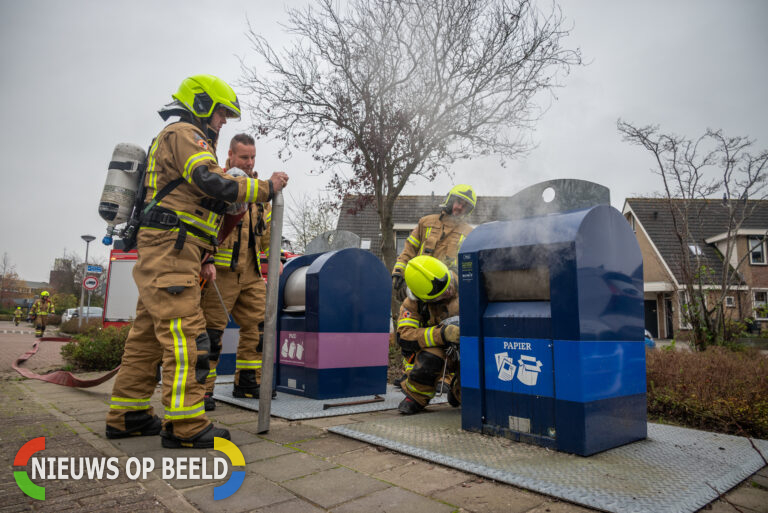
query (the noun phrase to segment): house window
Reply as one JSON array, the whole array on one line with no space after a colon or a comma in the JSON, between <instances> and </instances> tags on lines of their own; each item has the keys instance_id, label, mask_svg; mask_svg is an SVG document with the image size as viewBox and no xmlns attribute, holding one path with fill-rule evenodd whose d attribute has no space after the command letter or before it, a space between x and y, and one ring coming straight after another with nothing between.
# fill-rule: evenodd
<instances>
[{"instance_id":1,"label":"house window","mask_svg":"<svg viewBox=\"0 0 768 513\"><path fill-rule=\"evenodd\" d=\"M754 290L753 293L753 299L754 315L756 319L764 320L768 319L768 291L762 290Z\"/></svg>"},{"instance_id":2,"label":"house window","mask_svg":"<svg viewBox=\"0 0 768 513\"><path fill-rule=\"evenodd\" d=\"M366 238L362 238L361 241L360 245L360 249L363 249L370 250L371 246L371 239Z\"/></svg>"},{"instance_id":3,"label":"house window","mask_svg":"<svg viewBox=\"0 0 768 513\"><path fill-rule=\"evenodd\" d=\"M626 218L630 225L634 233L636 233L636 229L635 218L630 214L626 216Z\"/></svg>"},{"instance_id":4,"label":"house window","mask_svg":"<svg viewBox=\"0 0 768 513\"><path fill-rule=\"evenodd\" d=\"M728 308L734 308L735 306L735 301L734 296L725 296L725 306Z\"/></svg>"},{"instance_id":5,"label":"house window","mask_svg":"<svg viewBox=\"0 0 768 513\"><path fill-rule=\"evenodd\" d=\"M396 231L396 254L399 255L401 254L404 248L405 244L410 232L406 231Z\"/></svg>"},{"instance_id":6,"label":"house window","mask_svg":"<svg viewBox=\"0 0 768 513\"><path fill-rule=\"evenodd\" d=\"M765 246L764 241L762 237L754 236L750 236L748 239L748 244L750 252L750 264L766 264L765 251Z\"/></svg>"},{"instance_id":7,"label":"house window","mask_svg":"<svg viewBox=\"0 0 768 513\"><path fill-rule=\"evenodd\" d=\"M703 254L702 250L699 246L695 244L692 244L688 246L691 253L695 256L700 256Z\"/></svg>"}]
</instances>

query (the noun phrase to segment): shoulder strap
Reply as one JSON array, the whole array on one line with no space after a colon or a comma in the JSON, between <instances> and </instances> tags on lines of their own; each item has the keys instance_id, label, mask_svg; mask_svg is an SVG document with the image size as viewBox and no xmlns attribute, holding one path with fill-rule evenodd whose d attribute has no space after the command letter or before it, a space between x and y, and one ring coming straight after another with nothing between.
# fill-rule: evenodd
<instances>
[{"instance_id":1,"label":"shoulder strap","mask_svg":"<svg viewBox=\"0 0 768 513\"><path fill-rule=\"evenodd\" d=\"M185 181L183 177L178 177L167 184L163 187L147 205L142 211L142 215L147 214L153 208L166 196L180 184Z\"/></svg>"}]
</instances>

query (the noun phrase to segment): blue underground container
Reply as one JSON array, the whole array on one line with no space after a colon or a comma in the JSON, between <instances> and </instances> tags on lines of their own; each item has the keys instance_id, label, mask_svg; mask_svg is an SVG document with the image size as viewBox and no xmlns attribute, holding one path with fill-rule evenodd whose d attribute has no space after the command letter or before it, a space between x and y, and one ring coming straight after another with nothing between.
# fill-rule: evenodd
<instances>
[{"instance_id":1,"label":"blue underground container","mask_svg":"<svg viewBox=\"0 0 768 513\"><path fill-rule=\"evenodd\" d=\"M459 253L460 277L462 428L585 456L646 438L646 398L642 256L630 226L617 210L605 204L577 210L480 225L467 237Z\"/></svg>"}]
</instances>

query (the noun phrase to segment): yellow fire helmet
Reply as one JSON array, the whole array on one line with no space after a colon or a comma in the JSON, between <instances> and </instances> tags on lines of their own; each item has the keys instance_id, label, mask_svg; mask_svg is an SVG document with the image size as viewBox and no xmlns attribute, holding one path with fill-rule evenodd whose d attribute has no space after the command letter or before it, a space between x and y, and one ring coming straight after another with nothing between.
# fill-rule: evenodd
<instances>
[{"instance_id":1,"label":"yellow fire helmet","mask_svg":"<svg viewBox=\"0 0 768 513\"><path fill-rule=\"evenodd\" d=\"M177 92L172 97L179 101L191 112L199 118L209 118L219 104L227 108L227 117L240 119L241 111L238 100L234 91L226 82L212 75L200 74L186 78L181 84Z\"/></svg>"},{"instance_id":2,"label":"yellow fire helmet","mask_svg":"<svg viewBox=\"0 0 768 513\"><path fill-rule=\"evenodd\" d=\"M47 291L42 291L40 295L42 297L47 297L49 296L49 292Z\"/></svg>"},{"instance_id":3,"label":"yellow fire helmet","mask_svg":"<svg viewBox=\"0 0 768 513\"><path fill-rule=\"evenodd\" d=\"M431 256L421 255L410 260L407 265L405 271L405 281L412 294L423 301L428 302L436 299L442 295L449 287L451 283L451 274L447 266L439 260Z\"/></svg>"},{"instance_id":4,"label":"yellow fire helmet","mask_svg":"<svg viewBox=\"0 0 768 513\"><path fill-rule=\"evenodd\" d=\"M469 215L475 208L477 200L476 194L472 186L465 184L460 184L452 187L447 195L443 206L447 208L449 211L455 198L460 198L472 206L465 215Z\"/></svg>"}]
</instances>

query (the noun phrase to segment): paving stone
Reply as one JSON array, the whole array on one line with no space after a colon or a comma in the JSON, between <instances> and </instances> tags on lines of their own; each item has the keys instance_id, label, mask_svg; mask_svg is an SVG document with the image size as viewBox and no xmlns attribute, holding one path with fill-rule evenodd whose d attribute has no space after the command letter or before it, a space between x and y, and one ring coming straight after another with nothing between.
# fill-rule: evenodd
<instances>
[{"instance_id":1,"label":"paving stone","mask_svg":"<svg viewBox=\"0 0 768 513\"><path fill-rule=\"evenodd\" d=\"M232 442L239 446L253 443L264 442L261 438L254 434L249 432L234 428L228 428L230 432Z\"/></svg>"},{"instance_id":2,"label":"paving stone","mask_svg":"<svg viewBox=\"0 0 768 513\"><path fill-rule=\"evenodd\" d=\"M454 506L433 500L401 488L392 487L372 493L362 498L350 501L331 510L334 513L356 513L360 512L373 513L386 513L396 511L405 512L410 511L422 513L449 513L455 510Z\"/></svg>"},{"instance_id":3,"label":"paving stone","mask_svg":"<svg viewBox=\"0 0 768 513\"><path fill-rule=\"evenodd\" d=\"M222 500L214 501L213 497L215 485L208 485L183 491L186 498L204 512L239 513L269 506L273 504L284 502L294 498L292 493L256 474L247 473L241 488L231 496Z\"/></svg>"},{"instance_id":4,"label":"paving stone","mask_svg":"<svg viewBox=\"0 0 768 513\"><path fill-rule=\"evenodd\" d=\"M321 512L325 511L308 502L296 498L291 500L277 504L275 504L255 510L251 513L308 513Z\"/></svg>"},{"instance_id":5,"label":"paving stone","mask_svg":"<svg viewBox=\"0 0 768 513\"><path fill-rule=\"evenodd\" d=\"M588 513L595 510L582 507L581 506L566 502L553 500L548 500L548 501L529 511L526 513Z\"/></svg>"},{"instance_id":6,"label":"paving stone","mask_svg":"<svg viewBox=\"0 0 768 513\"><path fill-rule=\"evenodd\" d=\"M244 423L257 421L259 413L250 411L245 412L241 410L240 411L218 415L220 414L215 415L216 421L223 424L230 425L240 424Z\"/></svg>"},{"instance_id":7,"label":"paving stone","mask_svg":"<svg viewBox=\"0 0 768 513\"><path fill-rule=\"evenodd\" d=\"M750 477L747 481L755 486L764 488L764 489L768 490L768 476L763 476L759 474L756 474Z\"/></svg>"},{"instance_id":8,"label":"paving stone","mask_svg":"<svg viewBox=\"0 0 768 513\"><path fill-rule=\"evenodd\" d=\"M135 456L150 452L154 452L161 449L161 440L159 435L155 436L135 436L119 439L111 439L110 443L125 453L130 456ZM104 428L101 432L95 431L101 435L105 431L105 425Z\"/></svg>"},{"instance_id":9,"label":"paving stone","mask_svg":"<svg viewBox=\"0 0 768 513\"><path fill-rule=\"evenodd\" d=\"M278 425L274 425L271 423L269 432L259 435L263 438L278 443L284 444L297 442L319 437L323 434L323 430L312 426L304 425L298 423L294 423ZM241 429L250 430L246 427L240 426Z\"/></svg>"},{"instance_id":10,"label":"paving stone","mask_svg":"<svg viewBox=\"0 0 768 513\"><path fill-rule=\"evenodd\" d=\"M468 474L436 465L414 460L409 466L399 467L375 474L375 477L396 485L424 495L429 495L437 491L452 487L471 479L473 477Z\"/></svg>"},{"instance_id":11,"label":"paving stone","mask_svg":"<svg viewBox=\"0 0 768 513\"><path fill-rule=\"evenodd\" d=\"M309 453L325 457L334 456L360 449L368 445L363 442L333 434L325 434L317 438L303 442L292 444L293 446Z\"/></svg>"},{"instance_id":12,"label":"paving stone","mask_svg":"<svg viewBox=\"0 0 768 513\"><path fill-rule=\"evenodd\" d=\"M86 423L100 421L101 421L104 425L106 421L107 409L106 407L100 411L93 412L89 413L84 413L74 416L77 421L84 424Z\"/></svg>"},{"instance_id":13,"label":"paving stone","mask_svg":"<svg viewBox=\"0 0 768 513\"><path fill-rule=\"evenodd\" d=\"M475 479L468 481L444 490L438 491L432 494L432 498L437 498L460 507L469 512L496 513L518 513L526 512L539 505L543 504L547 498L506 485Z\"/></svg>"},{"instance_id":14,"label":"paving stone","mask_svg":"<svg viewBox=\"0 0 768 513\"><path fill-rule=\"evenodd\" d=\"M253 462L287 454L296 453L295 449L277 444L267 441L262 441L262 442L240 446L239 447L247 464Z\"/></svg>"},{"instance_id":15,"label":"paving stone","mask_svg":"<svg viewBox=\"0 0 768 513\"><path fill-rule=\"evenodd\" d=\"M106 438L105 433L106 427L106 423L104 419L99 420L101 421L94 421L82 423L83 427L84 426L92 432L103 438Z\"/></svg>"},{"instance_id":16,"label":"paving stone","mask_svg":"<svg viewBox=\"0 0 768 513\"><path fill-rule=\"evenodd\" d=\"M281 456L248 464L246 467L249 472L254 472L263 476L272 481L280 482L315 473L319 471L337 467L332 463L330 463L306 453L298 452Z\"/></svg>"},{"instance_id":17,"label":"paving stone","mask_svg":"<svg viewBox=\"0 0 768 513\"><path fill-rule=\"evenodd\" d=\"M336 456L331 458L332 461L363 473L371 475L406 465L416 460L410 457L386 450L382 451L375 447L367 446L361 449Z\"/></svg>"},{"instance_id":18,"label":"paving stone","mask_svg":"<svg viewBox=\"0 0 768 513\"><path fill-rule=\"evenodd\" d=\"M729 502L738 506L747 508L762 513L768 513L768 492L758 488L747 485L742 485L726 495Z\"/></svg>"},{"instance_id":19,"label":"paving stone","mask_svg":"<svg viewBox=\"0 0 768 513\"><path fill-rule=\"evenodd\" d=\"M337 468L323 471L304 477L284 482L281 485L300 496L321 506L327 508L352 500L389 487L386 483L344 468Z\"/></svg>"}]
</instances>

